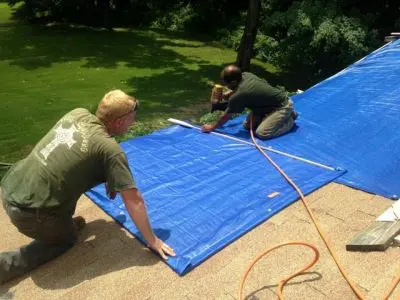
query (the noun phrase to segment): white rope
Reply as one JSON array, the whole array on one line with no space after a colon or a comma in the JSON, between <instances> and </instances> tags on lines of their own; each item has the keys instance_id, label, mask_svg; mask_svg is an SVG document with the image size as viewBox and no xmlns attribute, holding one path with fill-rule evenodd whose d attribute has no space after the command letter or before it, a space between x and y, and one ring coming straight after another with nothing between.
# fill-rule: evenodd
<instances>
[{"instance_id":1,"label":"white rope","mask_svg":"<svg viewBox=\"0 0 400 300\"><path fill-rule=\"evenodd\" d=\"M294 155L284 152L277 150L271 148L273 147L269 147L259 146L264 150L265 150L283 155L306 163L326 169L333 171L337 170L336 169L332 167L318 163L318 162L313 161ZM237 138L224 134L217 132L213 131L209 133L216 135L236 141L242 143L250 145L254 147L254 144L250 142ZM201 128L193 125L184 121L178 120L173 118L169 118L168 121L175 124L190 128L201 130Z\"/></svg>"}]
</instances>

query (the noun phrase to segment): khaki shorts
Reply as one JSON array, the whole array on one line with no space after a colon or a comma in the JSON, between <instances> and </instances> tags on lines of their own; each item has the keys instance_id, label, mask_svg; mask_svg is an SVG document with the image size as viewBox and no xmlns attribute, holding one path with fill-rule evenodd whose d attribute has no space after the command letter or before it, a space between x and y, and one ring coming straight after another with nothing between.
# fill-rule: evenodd
<instances>
[{"instance_id":1,"label":"khaki shorts","mask_svg":"<svg viewBox=\"0 0 400 300\"><path fill-rule=\"evenodd\" d=\"M253 116L253 130L255 130L255 135L259 138L264 140L279 136L289 131L293 128L297 114L294 110L293 106L293 102L289 99L288 103L280 108L270 113L263 116ZM249 115L243 125L248 130L250 126Z\"/></svg>"}]
</instances>

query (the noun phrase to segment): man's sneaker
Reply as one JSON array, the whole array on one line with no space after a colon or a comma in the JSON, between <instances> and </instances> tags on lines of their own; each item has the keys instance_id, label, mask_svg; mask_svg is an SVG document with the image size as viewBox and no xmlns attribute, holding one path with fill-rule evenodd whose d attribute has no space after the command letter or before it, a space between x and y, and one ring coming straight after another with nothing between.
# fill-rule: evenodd
<instances>
[{"instance_id":1,"label":"man's sneaker","mask_svg":"<svg viewBox=\"0 0 400 300\"><path fill-rule=\"evenodd\" d=\"M74 217L73 220L74 225L77 231L81 231L85 226L86 224L86 222L84 218L80 216L76 217Z\"/></svg>"}]
</instances>

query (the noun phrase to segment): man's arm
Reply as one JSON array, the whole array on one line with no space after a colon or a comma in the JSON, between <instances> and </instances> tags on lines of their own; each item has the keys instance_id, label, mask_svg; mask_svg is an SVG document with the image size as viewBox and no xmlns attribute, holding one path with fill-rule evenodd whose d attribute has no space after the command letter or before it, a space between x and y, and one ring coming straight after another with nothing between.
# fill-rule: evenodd
<instances>
[{"instance_id":1,"label":"man's arm","mask_svg":"<svg viewBox=\"0 0 400 300\"><path fill-rule=\"evenodd\" d=\"M121 191L121 195L125 204L127 210L132 220L141 233L148 244L148 246L158 253L163 259L167 259L166 255L175 256L175 251L162 241L154 234L152 229L148 218L146 206L143 198L138 190L134 188Z\"/></svg>"},{"instance_id":2,"label":"man's arm","mask_svg":"<svg viewBox=\"0 0 400 300\"><path fill-rule=\"evenodd\" d=\"M233 114L231 113L224 113L220 118L217 123L213 124L206 124L202 126L202 131L205 132L210 132L218 128L224 124L230 119Z\"/></svg>"}]
</instances>

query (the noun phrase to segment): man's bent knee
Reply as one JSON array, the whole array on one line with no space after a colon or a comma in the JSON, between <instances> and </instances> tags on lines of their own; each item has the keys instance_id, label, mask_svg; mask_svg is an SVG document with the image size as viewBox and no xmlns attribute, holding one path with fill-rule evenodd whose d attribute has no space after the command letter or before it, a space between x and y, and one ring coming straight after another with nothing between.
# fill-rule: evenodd
<instances>
[{"instance_id":1,"label":"man's bent knee","mask_svg":"<svg viewBox=\"0 0 400 300\"><path fill-rule=\"evenodd\" d=\"M278 127L277 126L273 127L266 128L262 126L259 126L256 131L255 134L259 139L266 140L276 137L280 136L288 132L293 128L294 124L294 120L291 116L285 123Z\"/></svg>"},{"instance_id":2,"label":"man's bent knee","mask_svg":"<svg viewBox=\"0 0 400 300\"><path fill-rule=\"evenodd\" d=\"M276 136L272 133L266 132L262 130L256 130L255 132L255 136L260 139L263 140L267 140L272 138Z\"/></svg>"}]
</instances>

